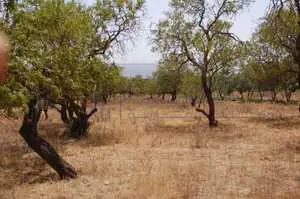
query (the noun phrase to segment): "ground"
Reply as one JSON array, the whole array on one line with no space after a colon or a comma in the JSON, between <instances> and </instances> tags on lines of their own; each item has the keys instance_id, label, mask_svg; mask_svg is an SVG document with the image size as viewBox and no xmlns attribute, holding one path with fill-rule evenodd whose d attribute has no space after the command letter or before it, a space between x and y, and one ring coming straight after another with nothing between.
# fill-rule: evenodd
<instances>
[{"instance_id":1,"label":"ground","mask_svg":"<svg viewBox=\"0 0 300 199\"><path fill-rule=\"evenodd\" d=\"M56 173L38 156L30 150L18 134L18 130L21 124L21 120L1 118L0 141L0 198L51 198L55 199L84 198L109 199L113 198L128 199L134 198L143 199L196 199L200 198L217 199L252 198L256 199L269 198L287 199L300 198L300 119L297 105L285 105L266 103L217 102L217 118L219 122L219 127L211 129L207 127L207 121L182 100L175 103L139 99L123 99L121 103L117 100L107 105L98 107L100 111L94 116L88 136L79 140L69 140L64 134L64 127L55 111L51 111L48 122L42 118L40 126L40 134L54 146L63 157L75 167L79 174L78 179L60 181Z\"/></svg>"}]
</instances>

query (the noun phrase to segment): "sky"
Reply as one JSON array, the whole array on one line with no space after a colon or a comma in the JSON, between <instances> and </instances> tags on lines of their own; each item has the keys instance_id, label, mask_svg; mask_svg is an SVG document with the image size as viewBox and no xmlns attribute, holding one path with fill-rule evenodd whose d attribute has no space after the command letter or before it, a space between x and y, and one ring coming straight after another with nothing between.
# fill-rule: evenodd
<instances>
[{"instance_id":1,"label":"sky","mask_svg":"<svg viewBox=\"0 0 300 199\"><path fill-rule=\"evenodd\" d=\"M149 41L151 24L152 25L157 22L164 17L164 12L168 10L168 0L146 0L146 15L142 26L142 30L139 37L134 38L134 45L128 44L126 48L126 54L122 55L115 56L116 63L128 64L137 63L158 63L160 56L158 54L151 52L151 45ZM265 0L257 0L249 7L242 11L236 18L232 30L240 39L245 40L249 39L251 35L255 30L259 22L259 20L264 14L266 12L269 1ZM94 0L83 0L88 4L92 3Z\"/></svg>"}]
</instances>

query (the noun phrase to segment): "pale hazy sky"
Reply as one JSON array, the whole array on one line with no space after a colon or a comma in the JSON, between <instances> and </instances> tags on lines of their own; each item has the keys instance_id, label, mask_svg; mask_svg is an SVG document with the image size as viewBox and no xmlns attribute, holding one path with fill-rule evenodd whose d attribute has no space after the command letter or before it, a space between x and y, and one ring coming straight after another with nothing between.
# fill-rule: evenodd
<instances>
[{"instance_id":1,"label":"pale hazy sky","mask_svg":"<svg viewBox=\"0 0 300 199\"><path fill-rule=\"evenodd\" d=\"M159 55L151 52L151 44L149 43L150 29L151 24L158 22L158 20L164 17L164 11L168 11L168 0L146 0L147 14L145 18L143 26L143 30L141 36L134 38L135 46L128 45L125 55L116 57L116 63L156 63L159 59ZM237 35L243 40L245 40L249 38L255 29L260 19L264 14L267 8L269 1L267 0L256 0L250 7L244 10L241 14L236 17L235 23L232 31ZM94 0L82 0L89 4Z\"/></svg>"}]
</instances>

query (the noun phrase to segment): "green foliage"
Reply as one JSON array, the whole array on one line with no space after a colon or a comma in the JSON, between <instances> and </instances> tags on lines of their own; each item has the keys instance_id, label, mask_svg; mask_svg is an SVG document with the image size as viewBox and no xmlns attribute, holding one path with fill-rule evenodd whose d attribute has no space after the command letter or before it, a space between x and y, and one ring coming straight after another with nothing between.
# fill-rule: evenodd
<instances>
[{"instance_id":1,"label":"green foliage","mask_svg":"<svg viewBox=\"0 0 300 199\"><path fill-rule=\"evenodd\" d=\"M154 78L156 79L157 83L157 90L159 94L170 94L174 96L176 99L176 96L182 83L183 75L185 69L184 67L185 61L181 60L177 57L173 56L169 56L169 57L165 59L160 62L156 71L154 74Z\"/></svg>"},{"instance_id":2,"label":"green foliage","mask_svg":"<svg viewBox=\"0 0 300 199\"><path fill-rule=\"evenodd\" d=\"M242 71L234 75L233 82L234 87L233 88L240 93L240 94L243 99L243 93L248 92L249 92L253 89L253 85L252 85L250 80L247 74Z\"/></svg>"},{"instance_id":3,"label":"green foliage","mask_svg":"<svg viewBox=\"0 0 300 199\"><path fill-rule=\"evenodd\" d=\"M9 9L10 17L10 21L0 17L0 29L9 33L11 44L10 80L7 85L3 86L0 90L1 102L1 107L7 107L22 106L31 97L40 97L47 91L51 101L60 104L78 104L76 112L82 112L85 108L80 106L86 99L91 97L95 91L98 95L106 96L113 94L116 90L120 80L120 68L109 64L111 54L123 43L135 33L138 27L140 19L143 15L144 1L121 1L115 0L113 1L99 0L91 6L87 7L75 1L56 0L50 1L25 0L18 3L14 4L13 9Z\"/></svg>"},{"instance_id":4,"label":"green foliage","mask_svg":"<svg viewBox=\"0 0 300 199\"><path fill-rule=\"evenodd\" d=\"M146 86L146 81L142 76L138 75L130 79L130 88L131 88L130 92L136 95L142 95L146 93L146 89L145 84Z\"/></svg>"},{"instance_id":5,"label":"green foliage","mask_svg":"<svg viewBox=\"0 0 300 199\"><path fill-rule=\"evenodd\" d=\"M114 64L110 65L103 65L94 75L98 77L96 80L96 84L95 93L96 101L102 101L107 102L109 97L110 97L118 92L118 86L120 85L121 81L121 68Z\"/></svg>"},{"instance_id":6,"label":"green foliage","mask_svg":"<svg viewBox=\"0 0 300 199\"><path fill-rule=\"evenodd\" d=\"M184 71L182 83L180 87L180 91L185 97L194 98L201 98L203 95L202 87L201 82L201 78L200 74L191 70L187 70L185 73Z\"/></svg>"},{"instance_id":7,"label":"green foliage","mask_svg":"<svg viewBox=\"0 0 300 199\"><path fill-rule=\"evenodd\" d=\"M298 71L298 66L294 63L294 59L297 59L296 41L299 29L296 18L296 13L292 10L284 8L281 11L273 10L265 16L263 21L259 26L248 45L248 56L247 63L244 67L244 71L247 75L249 79L258 91L273 91L274 101L278 91L284 91L289 96L294 92L297 82Z\"/></svg>"},{"instance_id":8,"label":"green foliage","mask_svg":"<svg viewBox=\"0 0 300 199\"><path fill-rule=\"evenodd\" d=\"M221 100L224 100L226 95L227 96L229 95L234 91L235 85L236 87L234 80L235 76L233 71L223 70L216 74L213 81L214 81L213 86L214 84L214 90L217 94Z\"/></svg>"},{"instance_id":9,"label":"green foliage","mask_svg":"<svg viewBox=\"0 0 300 199\"><path fill-rule=\"evenodd\" d=\"M146 78L145 86L145 90L146 94L148 94L151 98L155 95L158 94L158 83L156 79L152 78L148 78L147 80Z\"/></svg>"}]
</instances>

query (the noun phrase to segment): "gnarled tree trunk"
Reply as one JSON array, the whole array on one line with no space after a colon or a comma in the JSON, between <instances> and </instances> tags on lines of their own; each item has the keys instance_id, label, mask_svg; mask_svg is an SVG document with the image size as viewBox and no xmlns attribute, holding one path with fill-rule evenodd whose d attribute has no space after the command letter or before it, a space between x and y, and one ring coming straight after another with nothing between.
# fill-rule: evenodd
<instances>
[{"instance_id":1,"label":"gnarled tree trunk","mask_svg":"<svg viewBox=\"0 0 300 199\"><path fill-rule=\"evenodd\" d=\"M77 117L73 119L71 123L70 136L73 138L79 138L85 135L86 135L87 129L88 131L89 124L88 120L93 114L97 112L97 109L95 108L88 114L84 113L80 113Z\"/></svg>"},{"instance_id":2,"label":"gnarled tree trunk","mask_svg":"<svg viewBox=\"0 0 300 199\"><path fill-rule=\"evenodd\" d=\"M88 129L89 125L88 120L97 110L96 108L92 110L89 114L86 113L87 105L87 100L83 101L80 106L74 102L70 100L70 101L61 103L63 102L57 103L59 102L53 102L57 104L58 104L62 107L60 108L55 107L57 106L53 106L60 114L63 122L68 125L69 131L69 136L73 138L79 138L85 135Z\"/></svg>"},{"instance_id":3,"label":"gnarled tree trunk","mask_svg":"<svg viewBox=\"0 0 300 199\"><path fill-rule=\"evenodd\" d=\"M41 111L37 105L38 100L31 100L28 104L29 111L25 114L22 126L19 132L24 139L30 147L56 171L59 175L61 179L70 178L76 178L77 174L74 168L61 157L57 153L53 147L46 141L38 135L38 128L37 128L40 115Z\"/></svg>"}]
</instances>

